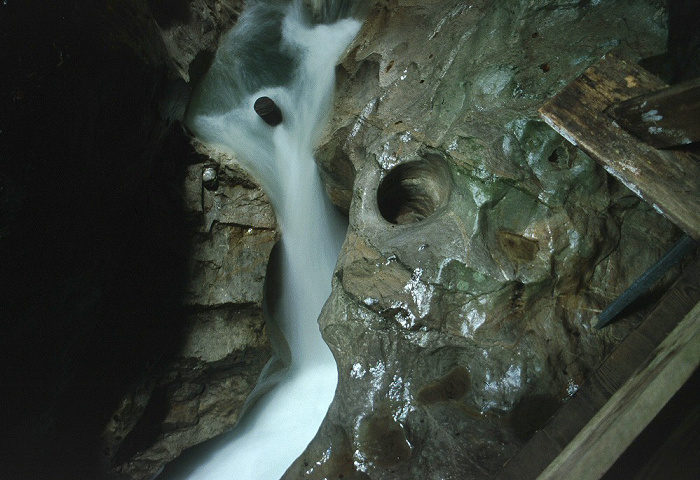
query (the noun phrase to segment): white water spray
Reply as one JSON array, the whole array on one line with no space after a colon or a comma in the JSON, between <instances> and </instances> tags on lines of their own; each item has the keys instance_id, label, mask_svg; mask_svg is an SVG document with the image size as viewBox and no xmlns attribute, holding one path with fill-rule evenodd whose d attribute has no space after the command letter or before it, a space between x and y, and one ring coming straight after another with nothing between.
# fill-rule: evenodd
<instances>
[{"instance_id":1,"label":"white water spray","mask_svg":"<svg viewBox=\"0 0 700 480\"><path fill-rule=\"evenodd\" d=\"M233 31L226 36L211 68L191 104L188 115L188 126L205 142L225 152L231 153L261 181L273 204L282 231L280 292L271 320L286 340L291 356L291 366L282 381L254 404L233 431L167 469L164 476L170 479L210 480L224 479L247 480L272 480L280 477L305 448L316 433L332 400L337 382L335 362L318 329L317 318L330 292L331 277L347 225L324 194L313 157L313 150L331 109L334 86L334 67L360 27L360 21L349 18L313 25L300 0L287 7L260 2L250 5ZM275 127L268 126L253 110L254 101L262 95L272 98L283 112L283 122ZM277 343L278 352L285 356L285 345Z\"/></svg>"}]
</instances>

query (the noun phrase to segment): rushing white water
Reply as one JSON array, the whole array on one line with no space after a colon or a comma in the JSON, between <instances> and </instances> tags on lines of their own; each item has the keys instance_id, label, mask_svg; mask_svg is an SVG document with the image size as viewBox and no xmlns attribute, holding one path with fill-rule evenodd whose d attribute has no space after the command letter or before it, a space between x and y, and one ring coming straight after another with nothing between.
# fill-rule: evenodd
<instances>
[{"instance_id":1,"label":"rushing white water","mask_svg":"<svg viewBox=\"0 0 700 480\"><path fill-rule=\"evenodd\" d=\"M272 480L280 477L305 448L317 431L333 397L337 381L335 362L319 331L317 318L330 292L330 281L339 250L345 234L346 224L324 194L313 157L313 150L331 109L334 86L334 67L360 27L360 21L351 18L333 19L333 23L314 23L300 0L290 5L263 2L251 3L234 30L227 35L218 51L215 61L189 107L188 126L205 142L235 156L261 181L276 211L282 232L280 255L282 276L276 303L270 312L272 327L276 326L287 342L276 340L278 352L292 363L283 379L249 409L233 431L167 469L163 476L170 479L198 479ZM284 121L276 127L268 126L254 111L253 104L261 96L271 97L281 109Z\"/></svg>"}]
</instances>

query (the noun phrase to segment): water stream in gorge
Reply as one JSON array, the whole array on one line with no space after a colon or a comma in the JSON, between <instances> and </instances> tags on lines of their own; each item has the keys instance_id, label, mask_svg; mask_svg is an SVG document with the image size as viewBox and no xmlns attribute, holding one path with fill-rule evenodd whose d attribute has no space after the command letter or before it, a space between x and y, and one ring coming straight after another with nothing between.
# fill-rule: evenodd
<instances>
[{"instance_id":1,"label":"water stream in gorge","mask_svg":"<svg viewBox=\"0 0 700 480\"><path fill-rule=\"evenodd\" d=\"M282 233L279 249L281 278L276 302L269 315L271 338L277 351L290 365L283 378L248 410L234 430L172 464L161 476L170 479L212 480L221 479L252 480L272 480L280 477L305 448L316 433L332 400L337 382L335 362L319 331L317 318L330 292L331 277L346 230L346 222L330 203L323 190L313 157L313 151L331 110L335 82L334 69L342 54L359 30L361 22L352 17L359 2L325 0L314 5L315 15L310 13L308 2L294 0L292 4L277 2L249 2L236 27L223 38L212 66L195 93L188 110L187 125L206 143L237 158L262 184L276 212ZM276 127L268 125L254 110L255 100L264 96L271 98L281 109L283 121ZM275 327L285 339L276 338Z\"/></svg>"}]
</instances>

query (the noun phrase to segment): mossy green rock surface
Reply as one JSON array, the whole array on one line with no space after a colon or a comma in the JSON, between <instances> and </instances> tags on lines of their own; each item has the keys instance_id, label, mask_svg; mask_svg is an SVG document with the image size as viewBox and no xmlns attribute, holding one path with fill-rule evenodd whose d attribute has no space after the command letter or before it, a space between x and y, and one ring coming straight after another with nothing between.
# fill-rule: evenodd
<instances>
[{"instance_id":1,"label":"mossy green rock surface","mask_svg":"<svg viewBox=\"0 0 700 480\"><path fill-rule=\"evenodd\" d=\"M322 330L337 359L340 377L336 398L318 435L285 479L441 479L491 478L629 330L629 321L602 331L593 331L594 315L662 254L677 233L665 220L639 201L593 161L544 124L537 116L537 108L609 50L636 60L663 52L666 33L663 2L457 1L414 2L397 0L378 4L340 67L335 114L317 158L330 195L350 215L350 229L335 273L333 292L320 320Z\"/></svg>"}]
</instances>

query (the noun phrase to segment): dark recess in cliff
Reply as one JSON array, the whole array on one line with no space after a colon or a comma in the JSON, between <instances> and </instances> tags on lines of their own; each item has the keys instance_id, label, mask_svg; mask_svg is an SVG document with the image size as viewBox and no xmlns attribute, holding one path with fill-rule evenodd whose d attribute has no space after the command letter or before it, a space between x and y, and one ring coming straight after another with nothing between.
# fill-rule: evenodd
<instances>
[{"instance_id":1,"label":"dark recess in cliff","mask_svg":"<svg viewBox=\"0 0 700 480\"><path fill-rule=\"evenodd\" d=\"M183 278L183 221L179 190L186 171L187 155L180 132L159 115L158 102L169 79L160 44L140 2L70 1L9 1L0 6L0 30L2 38L0 84L0 307L2 367L0 421L0 478L98 479L106 477L100 464L99 437L110 412L129 385L140 380L179 347L178 308ZM127 37L142 49L139 53L118 40Z\"/></svg>"},{"instance_id":2,"label":"dark recess in cliff","mask_svg":"<svg viewBox=\"0 0 700 480\"><path fill-rule=\"evenodd\" d=\"M179 189L190 158L180 128L162 119L157 108L169 82L169 67L153 18L164 28L187 19L186 2L58 0L52 1L10 0L0 5L0 266L0 350L2 357L0 420L0 477L11 479L106 479L100 462L99 435L116 403L130 387L167 360L179 347L179 304L184 276L184 231ZM672 82L700 75L700 4L695 0L669 1L671 28L667 55L657 62L657 71ZM161 3L152 13L147 5Z\"/></svg>"}]
</instances>

